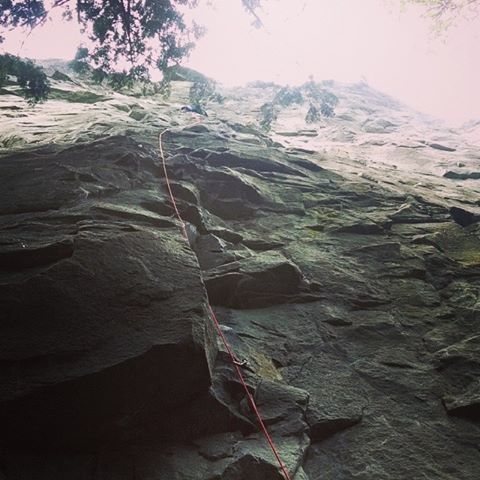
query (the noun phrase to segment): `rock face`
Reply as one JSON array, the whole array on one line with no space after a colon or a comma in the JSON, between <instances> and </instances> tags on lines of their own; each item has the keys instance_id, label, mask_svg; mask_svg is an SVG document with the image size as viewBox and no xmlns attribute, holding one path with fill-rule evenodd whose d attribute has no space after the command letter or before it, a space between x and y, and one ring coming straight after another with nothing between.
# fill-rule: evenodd
<instances>
[{"instance_id":1,"label":"rock face","mask_svg":"<svg viewBox=\"0 0 480 480\"><path fill-rule=\"evenodd\" d=\"M210 384L210 368L216 354L204 309L205 295L195 257L185 244L172 220L141 205L162 205L168 211L156 173L155 153L124 137L110 137L104 141L57 151L47 149L2 159L1 170L9 188L2 189L0 226L2 233L0 260L1 279L0 292L2 311L0 350L2 368L1 373L0 420L3 426L2 445L23 448L90 448L96 445L136 439L155 434L168 437L172 436L171 412L207 390Z\"/></svg>"},{"instance_id":2,"label":"rock face","mask_svg":"<svg viewBox=\"0 0 480 480\"><path fill-rule=\"evenodd\" d=\"M399 159L406 148L432 160L465 151L459 142L433 133L429 140L389 143L389 135L399 135L406 110L364 86L341 88L343 110L314 136L278 134L290 142L284 146L239 117L246 102L260 101L253 87L240 98L231 97L200 123L157 99L134 99L101 91L101 104L74 102L84 119L111 115L110 123L78 129L78 116L62 125L59 99L32 112L7 95L0 97L9 115L44 115L44 130L37 132L38 145L9 147L0 160L0 426L0 479L163 480L282 480L279 466L263 436L224 346L217 338L208 310L207 296L244 372L245 380L293 480L438 478L477 480L480 467L479 383L480 373L480 230L477 185L468 183L457 193L458 178L416 171L406 169L395 181L391 165L361 164L339 152L340 145L356 155L381 148L379 137ZM189 235L189 243L183 239L166 190L156 142L160 122L178 124L162 136L172 188ZM27 140L39 125L28 127L25 119L14 135ZM88 85L70 86L63 76L55 85L59 90L88 90ZM305 124L295 130L279 120L278 132L306 131ZM177 83L173 97L179 99L186 87ZM296 107L284 114L294 118ZM55 116L60 125L49 127ZM318 141L331 147L320 150Z\"/></svg>"}]
</instances>

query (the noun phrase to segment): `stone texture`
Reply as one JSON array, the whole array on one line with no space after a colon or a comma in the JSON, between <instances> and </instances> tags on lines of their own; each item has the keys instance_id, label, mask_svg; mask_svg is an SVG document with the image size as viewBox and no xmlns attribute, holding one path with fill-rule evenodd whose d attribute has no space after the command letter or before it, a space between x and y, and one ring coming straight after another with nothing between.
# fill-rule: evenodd
<instances>
[{"instance_id":1,"label":"stone texture","mask_svg":"<svg viewBox=\"0 0 480 480\"><path fill-rule=\"evenodd\" d=\"M55 151L44 151L2 159L1 170L8 187L1 192L0 295L2 306L0 326L1 394L2 445L21 447L66 447L77 448L135 439L151 435L172 435L171 412L209 389L210 367L215 355L212 333L205 310L205 295L195 257L179 234L177 226L170 218L143 209L141 204L144 197L164 198L155 172L158 168L153 152L142 150L135 142L124 137L112 137L94 144Z\"/></svg>"},{"instance_id":2,"label":"stone texture","mask_svg":"<svg viewBox=\"0 0 480 480\"><path fill-rule=\"evenodd\" d=\"M480 467L479 383L480 256L479 187L474 176L448 178L444 171L479 171L475 123L461 132L445 129L365 85L328 84L340 99L337 115L312 129L304 124L301 104L282 111L269 136L254 125L256 111L276 87L247 87L226 93L223 105L209 104L209 117L201 122L178 109L189 89L179 81L169 104L159 97L135 98L98 89L102 102L77 104L72 92L67 111L61 100L53 100L34 111L8 94L0 96L3 155L0 164L0 331L1 425L0 479L164 480L282 479L277 463L259 430L253 412L224 345L215 334L205 309L207 292L245 377L245 381L290 472L295 480L432 478L477 480ZM172 127L164 136L167 167L179 208L188 225L189 245L183 240L168 197L156 149L160 127ZM71 82L54 80L63 92L89 91L89 84Z\"/></svg>"},{"instance_id":3,"label":"stone texture","mask_svg":"<svg viewBox=\"0 0 480 480\"><path fill-rule=\"evenodd\" d=\"M469 420L476 421L480 421L480 385L478 381L476 382L472 382L464 393L456 396L452 396L444 398L444 405L449 414L465 418Z\"/></svg>"}]
</instances>

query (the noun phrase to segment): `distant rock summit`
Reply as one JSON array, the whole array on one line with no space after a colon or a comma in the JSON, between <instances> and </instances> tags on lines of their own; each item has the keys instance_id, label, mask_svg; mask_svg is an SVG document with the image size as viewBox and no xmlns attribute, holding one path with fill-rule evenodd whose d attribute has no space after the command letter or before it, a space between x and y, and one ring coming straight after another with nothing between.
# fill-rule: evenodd
<instances>
[{"instance_id":1,"label":"distant rock summit","mask_svg":"<svg viewBox=\"0 0 480 480\"><path fill-rule=\"evenodd\" d=\"M300 100L278 108L267 129L258 121L264 104L272 100L282 87L264 83L206 92L203 101L209 117L185 113L180 107L191 104L190 89L199 77L175 75L169 98L139 86L121 93L93 83L52 61L48 71L53 88L49 102L31 107L18 95L15 85L6 86L0 97L0 479L73 480L279 480L283 477L236 374L238 365L292 480L387 479L478 479L480 464L480 142L475 121L461 130L449 129L363 84L349 85L330 81L317 84L337 97L334 116L320 116L306 124L309 102ZM161 131L169 182L190 238L185 241L168 192L158 144ZM239 363L234 366L209 317L210 303Z\"/></svg>"}]
</instances>

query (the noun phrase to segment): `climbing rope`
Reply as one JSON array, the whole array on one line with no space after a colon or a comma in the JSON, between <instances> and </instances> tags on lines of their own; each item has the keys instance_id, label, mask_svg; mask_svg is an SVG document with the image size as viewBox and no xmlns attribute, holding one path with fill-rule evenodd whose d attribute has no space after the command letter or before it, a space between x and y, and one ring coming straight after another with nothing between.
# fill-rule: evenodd
<instances>
[{"instance_id":1,"label":"climbing rope","mask_svg":"<svg viewBox=\"0 0 480 480\"><path fill-rule=\"evenodd\" d=\"M182 234L188 244L188 237L186 227L186 225L181 216L176 203L175 197L173 193L167 171L165 157L163 149L162 140L163 135L167 132L173 130L170 128L161 132L159 136L159 150L166 184L171 201L176 215L180 223L181 227Z\"/></svg>"},{"instance_id":2,"label":"climbing rope","mask_svg":"<svg viewBox=\"0 0 480 480\"><path fill-rule=\"evenodd\" d=\"M220 326L220 324L207 297L209 314L215 326L216 331L223 343L240 382L244 390L250 405L256 417L261 430L280 467L281 472L286 480L292 480L287 468L282 460L277 448L271 436L259 411L255 401L248 387L241 369L241 364L238 360ZM180 223L182 234L186 242L189 244L186 225L179 211L173 192L168 175L163 147L163 143L162 138L165 133L173 129L169 128L162 131L159 135L159 151L168 192L176 215ZM201 123L200 119L193 124Z\"/></svg>"}]
</instances>

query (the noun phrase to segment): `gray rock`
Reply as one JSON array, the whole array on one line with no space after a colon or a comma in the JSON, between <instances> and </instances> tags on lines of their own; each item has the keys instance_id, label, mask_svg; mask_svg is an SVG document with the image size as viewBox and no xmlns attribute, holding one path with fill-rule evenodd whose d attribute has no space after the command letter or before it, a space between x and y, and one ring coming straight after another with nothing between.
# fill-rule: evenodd
<instances>
[{"instance_id":1,"label":"gray rock","mask_svg":"<svg viewBox=\"0 0 480 480\"><path fill-rule=\"evenodd\" d=\"M66 74L58 70L55 70L51 77L52 79L60 81L73 82L71 78Z\"/></svg>"},{"instance_id":2,"label":"gray rock","mask_svg":"<svg viewBox=\"0 0 480 480\"><path fill-rule=\"evenodd\" d=\"M194 249L201 268L205 270L211 269L223 264L229 263L237 259L233 253L227 251L227 243L212 234L208 234L206 235L201 235L197 237L194 245Z\"/></svg>"},{"instance_id":3,"label":"gray rock","mask_svg":"<svg viewBox=\"0 0 480 480\"><path fill-rule=\"evenodd\" d=\"M466 227L476 222L480 221L480 217L469 211L458 207L450 207L450 213L455 222L462 226Z\"/></svg>"},{"instance_id":4,"label":"gray rock","mask_svg":"<svg viewBox=\"0 0 480 480\"><path fill-rule=\"evenodd\" d=\"M319 442L339 432L355 425L361 421L362 412L352 412L351 416L343 416L338 414L334 415L330 412L322 411L324 407L316 406L309 406L306 419L309 426L309 436L313 444L314 443Z\"/></svg>"},{"instance_id":5,"label":"gray rock","mask_svg":"<svg viewBox=\"0 0 480 480\"><path fill-rule=\"evenodd\" d=\"M116 138L90 146L43 154L6 158L1 163L2 178L8 178L8 190L2 190L3 215L0 219L2 238L0 246L0 295L2 310L0 323L1 401L2 445L12 447L69 447L73 448L127 441L172 432L174 415L182 415L176 404L187 405L194 398L207 393L210 384L211 366L215 352L209 320L205 312L205 294L194 256L184 243L175 224L165 217L145 213L139 205L146 189L160 193L159 181L148 169L156 163L131 140ZM101 201L80 196L76 192L84 185L88 188L95 179L95 187L107 187ZM136 179L130 167L144 161ZM131 195L127 199L116 192L128 188ZM26 411L30 411L28 422L24 421Z\"/></svg>"},{"instance_id":6,"label":"gray rock","mask_svg":"<svg viewBox=\"0 0 480 480\"><path fill-rule=\"evenodd\" d=\"M50 89L49 98L74 103L93 104L98 102L102 102L107 100L106 96L95 93L91 91L72 89L67 90L62 88L55 87Z\"/></svg>"},{"instance_id":7,"label":"gray rock","mask_svg":"<svg viewBox=\"0 0 480 480\"><path fill-rule=\"evenodd\" d=\"M463 169L459 169L455 170L450 170L446 171L443 175L443 177L456 180L480 179L480 171L474 171Z\"/></svg>"},{"instance_id":8,"label":"gray rock","mask_svg":"<svg viewBox=\"0 0 480 480\"><path fill-rule=\"evenodd\" d=\"M311 136L298 125L298 109L280 111L275 130L295 133L276 142L255 126L256 112L275 88L240 88L227 94L223 105L208 104L209 118L193 125L177 108L188 99L189 82L174 82L170 104L156 96L128 97L82 81L77 86L61 82L60 100L31 109L14 95L1 95L0 230L0 419L2 426L0 472L8 479L134 480L282 478L278 463L260 430L238 373L239 368L292 479L390 479L421 478L477 480L479 468L480 430L478 420L480 251L478 194L474 181L456 182L437 176L450 167L446 156L420 139L433 138L458 146L462 174L479 170L474 124L466 132L448 131L365 85L350 86L332 82L327 86L341 99L339 114ZM175 127L162 137L169 176L179 210L192 231L189 244L181 236L157 153L159 128ZM206 287L237 362L233 362L206 313Z\"/></svg>"},{"instance_id":9,"label":"gray rock","mask_svg":"<svg viewBox=\"0 0 480 480\"><path fill-rule=\"evenodd\" d=\"M266 252L240 261L225 265L220 269L208 271L205 283L210 299L213 305L227 306L235 308L254 308L281 303L289 303L315 300L315 296L310 294L310 289L301 272L297 266L278 253L274 252Z\"/></svg>"},{"instance_id":10,"label":"gray rock","mask_svg":"<svg viewBox=\"0 0 480 480\"><path fill-rule=\"evenodd\" d=\"M353 223L336 228L334 232L340 233L350 234L371 235L380 234L384 233L384 229L379 225L370 221L365 222Z\"/></svg>"},{"instance_id":11,"label":"gray rock","mask_svg":"<svg viewBox=\"0 0 480 480\"><path fill-rule=\"evenodd\" d=\"M480 382L474 381L463 394L455 396L448 396L443 399L444 406L449 414L465 418L474 421L480 421Z\"/></svg>"},{"instance_id":12,"label":"gray rock","mask_svg":"<svg viewBox=\"0 0 480 480\"><path fill-rule=\"evenodd\" d=\"M455 152L456 150L455 148L449 147L448 146L436 143L430 143L427 145L434 149L442 151L451 152Z\"/></svg>"}]
</instances>

